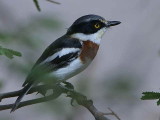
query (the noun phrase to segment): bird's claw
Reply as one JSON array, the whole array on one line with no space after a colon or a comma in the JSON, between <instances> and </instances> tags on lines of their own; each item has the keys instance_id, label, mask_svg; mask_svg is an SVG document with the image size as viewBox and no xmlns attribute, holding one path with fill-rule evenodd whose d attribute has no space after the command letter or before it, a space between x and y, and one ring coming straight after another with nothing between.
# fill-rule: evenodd
<instances>
[{"instance_id":1,"label":"bird's claw","mask_svg":"<svg viewBox=\"0 0 160 120\"><path fill-rule=\"evenodd\" d=\"M76 99L72 98L70 103L72 107L73 106L75 106L73 104L75 100Z\"/></svg>"},{"instance_id":2,"label":"bird's claw","mask_svg":"<svg viewBox=\"0 0 160 120\"><path fill-rule=\"evenodd\" d=\"M71 99L70 103L72 107L73 106L75 106L73 104L75 100L75 98L72 98L72 95L68 93L67 92L67 97L70 97Z\"/></svg>"},{"instance_id":3,"label":"bird's claw","mask_svg":"<svg viewBox=\"0 0 160 120\"><path fill-rule=\"evenodd\" d=\"M69 90L70 89L74 90L74 87L71 83L67 82L62 82L65 84L65 88L66 86Z\"/></svg>"},{"instance_id":4,"label":"bird's claw","mask_svg":"<svg viewBox=\"0 0 160 120\"><path fill-rule=\"evenodd\" d=\"M70 106L75 106L73 104L75 100L75 99L72 94L71 92L67 92L67 96L65 97L70 97L71 99L70 104L72 105Z\"/></svg>"},{"instance_id":5,"label":"bird's claw","mask_svg":"<svg viewBox=\"0 0 160 120\"><path fill-rule=\"evenodd\" d=\"M47 90L41 89L39 90L38 91L36 95L40 93L41 95L46 96Z\"/></svg>"}]
</instances>

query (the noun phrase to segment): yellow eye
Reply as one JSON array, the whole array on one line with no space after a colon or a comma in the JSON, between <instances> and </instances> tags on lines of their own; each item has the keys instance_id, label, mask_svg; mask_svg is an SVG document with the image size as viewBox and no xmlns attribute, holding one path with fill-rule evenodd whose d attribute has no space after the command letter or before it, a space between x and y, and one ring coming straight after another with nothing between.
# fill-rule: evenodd
<instances>
[{"instance_id":1,"label":"yellow eye","mask_svg":"<svg viewBox=\"0 0 160 120\"><path fill-rule=\"evenodd\" d=\"M100 28L101 25L98 23L97 23L93 26L96 28Z\"/></svg>"}]
</instances>

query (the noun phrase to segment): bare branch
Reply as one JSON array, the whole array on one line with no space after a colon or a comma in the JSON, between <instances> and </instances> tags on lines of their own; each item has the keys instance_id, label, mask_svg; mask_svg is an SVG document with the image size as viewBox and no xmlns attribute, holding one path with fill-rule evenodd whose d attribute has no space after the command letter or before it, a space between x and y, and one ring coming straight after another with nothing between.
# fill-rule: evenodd
<instances>
[{"instance_id":1,"label":"bare branch","mask_svg":"<svg viewBox=\"0 0 160 120\"><path fill-rule=\"evenodd\" d=\"M19 108L30 105L44 102L49 101L55 99L61 95L61 93L58 93L44 97L35 99L22 102L20 104L18 107ZM12 108L14 104L9 104L5 105L0 105L0 111L10 109Z\"/></svg>"},{"instance_id":2,"label":"bare branch","mask_svg":"<svg viewBox=\"0 0 160 120\"><path fill-rule=\"evenodd\" d=\"M51 0L46 0L46 1L56 4L61 4L61 3Z\"/></svg>"},{"instance_id":3,"label":"bare branch","mask_svg":"<svg viewBox=\"0 0 160 120\"><path fill-rule=\"evenodd\" d=\"M115 116L118 120L121 120L117 114L110 108L107 108L111 111L111 115Z\"/></svg>"},{"instance_id":4,"label":"bare branch","mask_svg":"<svg viewBox=\"0 0 160 120\"><path fill-rule=\"evenodd\" d=\"M117 114L110 108L107 109L111 112L107 113L100 112L99 114L104 115L110 115L114 116L119 120L121 120Z\"/></svg>"},{"instance_id":5,"label":"bare branch","mask_svg":"<svg viewBox=\"0 0 160 120\"><path fill-rule=\"evenodd\" d=\"M33 0L34 3L38 11L40 12L41 10L38 0ZM56 4L60 4L60 3L53 0L46 0L46 1Z\"/></svg>"},{"instance_id":6,"label":"bare branch","mask_svg":"<svg viewBox=\"0 0 160 120\"><path fill-rule=\"evenodd\" d=\"M51 95L40 98L35 99L22 102L20 104L18 108L19 108L30 105L44 102L56 99L58 97L63 93L63 94L67 94L67 97L70 97L72 99L71 101L75 100L78 104L84 107L90 111L93 116L94 116L96 120L110 120L104 115L111 115L115 116L118 120L120 120L118 116L110 109L111 113L104 113L99 111L94 105L92 100L88 100L87 97L75 91L74 90L60 84L60 85L49 86L43 85L38 86L31 89L28 93L29 94L36 92L39 92L41 89L46 90L53 89L53 94ZM7 93L1 94L0 95L0 100L7 98L18 96L23 91L21 90L17 91ZM0 111L12 108L13 104L8 104L6 105L0 105Z\"/></svg>"},{"instance_id":7,"label":"bare branch","mask_svg":"<svg viewBox=\"0 0 160 120\"><path fill-rule=\"evenodd\" d=\"M33 0L34 3L38 11L41 11L38 1L39 0Z\"/></svg>"},{"instance_id":8,"label":"bare branch","mask_svg":"<svg viewBox=\"0 0 160 120\"><path fill-rule=\"evenodd\" d=\"M22 91L22 89L17 91L5 93L0 94L0 101L1 103L2 99L8 98L15 97L20 95ZM44 85L40 85L36 87L34 87L26 94L31 94L35 92L42 91L40 90L45 90L46 89L47 90L52 89L56 86L51 85L53 86Z\"/></svg>"}]
</instances>

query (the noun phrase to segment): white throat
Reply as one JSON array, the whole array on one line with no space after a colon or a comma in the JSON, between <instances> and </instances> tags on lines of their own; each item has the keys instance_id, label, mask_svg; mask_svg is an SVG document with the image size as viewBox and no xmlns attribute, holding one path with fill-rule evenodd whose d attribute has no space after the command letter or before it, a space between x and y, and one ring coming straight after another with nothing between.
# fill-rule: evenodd
<instances>
[{"instance_id":1,"label":"white throat","mask_svg":"<svg viewBox=\"0 0 160 120\"><path fill-rule=\"evenodd\" d=\"M87 35L82 33L76 33L71 36L71 37L79 39L83 41L85 41L89 40L99 45L102 37L104 34L106 30L106 28L103 28L98 31L96 33Z\"/></svg>"}]
</instances>

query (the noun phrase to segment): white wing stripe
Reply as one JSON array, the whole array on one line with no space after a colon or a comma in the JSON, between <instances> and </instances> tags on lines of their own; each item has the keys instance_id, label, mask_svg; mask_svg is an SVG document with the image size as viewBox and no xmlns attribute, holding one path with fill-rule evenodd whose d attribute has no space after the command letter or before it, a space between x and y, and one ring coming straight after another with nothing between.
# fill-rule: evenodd
<instances>
[{"instance_id":1,"label":"white wing stripe","mask_svg":"<svg viewBox=\"0 0 160 120\"><path fill-rule=\"evenodd\" d=\"M74 53L80 50L79 48L63 48L63 49L59 51L51 56L45 59L41 64L52 61L54 59L59 56L60 57L61 57L70 53Z\"/></svg>"},{"instance_id":2,"label":"white wing stripe","mask_svg":"<svg viewBox=\"0 0 160 120\"><path fill-rule=\"evenodd\" d=\"M80 50L79 48L64 48L60 51L59 52L59 57L61 57L65 55L70 53L74 53Z\"/></svg>"}]
</instances>

